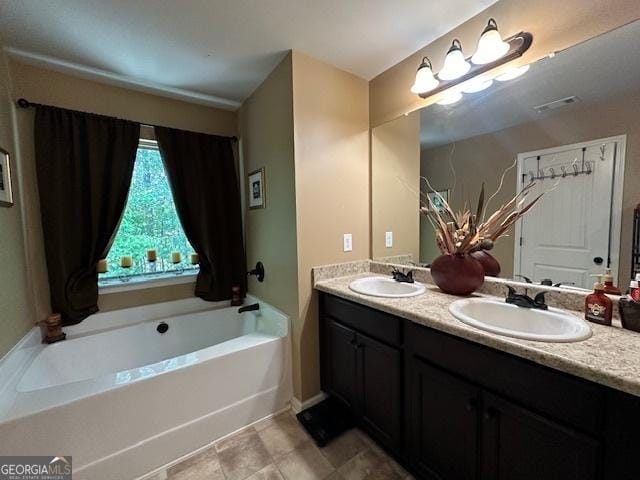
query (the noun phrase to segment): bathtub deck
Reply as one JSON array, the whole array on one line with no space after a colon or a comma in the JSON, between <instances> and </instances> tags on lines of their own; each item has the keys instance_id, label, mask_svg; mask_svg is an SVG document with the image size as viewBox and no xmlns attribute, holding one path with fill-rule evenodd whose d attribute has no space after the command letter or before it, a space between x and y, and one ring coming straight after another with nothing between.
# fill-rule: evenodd
<instances>
[{"instance_id":1,"label":"bathtub deck","mask_svg":"<svg viewBox=\"0 0 640 480\"><path fill-rule=\"evenodd\" d=\"M208 449L166 470L144 479L149 480L307 480L347 480L356 479L397 480L413 478L367 437L364 433L358 430L349 430L324 448L318 448L290 411L257 424L218 442Z\"/></svg>"}]
</instances>

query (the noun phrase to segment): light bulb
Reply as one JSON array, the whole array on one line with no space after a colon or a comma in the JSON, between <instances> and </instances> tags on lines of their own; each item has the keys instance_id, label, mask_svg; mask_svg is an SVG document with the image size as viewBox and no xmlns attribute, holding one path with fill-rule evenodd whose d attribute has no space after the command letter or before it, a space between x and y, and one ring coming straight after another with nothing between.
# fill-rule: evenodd
<instances>
[{"instance_id":1,"label":"light bulb","mask_svg":"<svg viewBox=\"0 0 640 480\"><path fill-rule=\"evenodd\" d=\"M434 77L430 60L426 57L424 57L416 73L415 81L411 88L411 92L415 94L422 94L430 91L436 88L440 82Z\"/></svg>"},{"instance_id":2,"label":"light bulb","mask_svg":"<svg viewBox=\"0 0 640 480\"><path fill-rule=\"evenodd\" d=\"M498 31L497 24L494 19L490 19L479 40L477 49L471 59L472 63L481 65L490 63L504 56L509 51L510 45L502 40L501 36Z\"/></svg>"},{"instance_id":3,"label":"light bulb","mask_svg":"<svg viewBox=\"0 0 640 480\"><path fill-rule=\"evenodd\" d=\"M493 80L480 81L476 79L462 83L461 87L461 91L465 93L476 93L484 90L488 88L493 84Z\"/></svg>"},{"instance_id":4,"label":"light bulb","mask_svg":"<svg viewBox=\"0 0 640 480\"><path fill-rule=\"evenodd\" d=\"M446 56L443 68L438 74L438 77L442 80L454 80L466 74L470 70L471 66L464 57L459 40L455 39Z\"/></svg>"},{"instance_id":5,"label":"light bulb","mask_svg":"<svg viewBox=\"0 0 640 480\"><path fill-rule=\"evenodd\" d=\"M511 80L516 78L522 75L528 71L531 65L525 65L523 66L512 69L501 75L495 78L497 80L503 82Z\"/></svg>"},{"instance_id":6,"label":"light bulb","mask_svg":"<svg viewBox=\"0 0 640 480\"><path fill-rule=\"evenodd\" d=\"M461 100L463 96L461 92L456 90L450 92L443 98L441 100L437 102L437 104L442 105L451 105L456 103Z\"/></svg>"}]
</instances>

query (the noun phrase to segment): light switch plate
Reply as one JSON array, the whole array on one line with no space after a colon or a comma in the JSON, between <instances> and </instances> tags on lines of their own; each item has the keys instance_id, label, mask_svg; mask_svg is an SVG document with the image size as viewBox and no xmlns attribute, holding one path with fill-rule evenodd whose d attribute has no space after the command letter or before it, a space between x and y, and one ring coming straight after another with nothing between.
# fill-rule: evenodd
<instances>
[{"instance_id":1,"label":"light switch plate","mask_svg":"<svg viewBox=\"0 0 640 480\"><path fill-rule=\"evenodd\" d=\"M386 248L390 248L393 247L393 232L389 231L387 232L385 232L385 246Z\"/></svg>"},{"instance_id":2,"label":"light switch plate","mask_svg":"<svg viewBox=\"0 0 640 480\"><path fill-rule=\"evenodd\" d=\"M353 247L352 242L352 234L348 233L347 233L343 235L343 250L344 252L348 252L352 251Z\"/></svg>"}]
</instances>

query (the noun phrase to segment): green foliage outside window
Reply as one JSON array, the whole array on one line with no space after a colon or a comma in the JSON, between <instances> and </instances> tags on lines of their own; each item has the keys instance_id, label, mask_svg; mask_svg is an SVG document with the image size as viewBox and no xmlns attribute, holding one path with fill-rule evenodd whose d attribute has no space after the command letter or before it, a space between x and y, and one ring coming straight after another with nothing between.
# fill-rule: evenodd
<instances>
[{"instance_id":1,"label":"green foliage outside window","mask_svg":"<svg viewBox=\"0 0 640 480\"><path fill-rule=\"evenodd\" d=\"M188 263L188 256L193 250L185 235L176 211L166 174L159 151L151 148L138 148L132 181L123 217L107 259L110 271L100 277L107 278L122 275L122 270L118 268L121 256L133 256L134 266L130 274L142 273L142 265L148 249L156 249L158 261L163 257L166 266L172 251L182 252L183 262Z\"/></svg>"}]
</instances>

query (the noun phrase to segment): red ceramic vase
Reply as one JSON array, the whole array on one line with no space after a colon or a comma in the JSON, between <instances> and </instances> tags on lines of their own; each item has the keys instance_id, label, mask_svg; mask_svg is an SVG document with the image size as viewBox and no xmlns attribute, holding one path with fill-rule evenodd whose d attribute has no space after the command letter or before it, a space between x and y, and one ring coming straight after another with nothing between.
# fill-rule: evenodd
<instances>
[{"instance_id":1,"label":"red ceramic vase","mask_svg":"<svg viewBox=\"0 0 640 480\"><path fill-rule=\"evenodd\" d=\"M485 271L481 263L467 254L443 254L436 259L431 265L431 274L435 284L445 293L462 296L469 295L478 289L484 282Z\"/></svg>"},{"instance_id":2,"label":"red ceramic vase","mask_svg":"<svg viewBox=\"0 0 640 480\"><path fill-rule=\"evenodd\" d=\"M501 271L501 267L499 263L495 258L484 250L474 251L476 252L471 253L471 256L482 264L486 276L498 277Z\"/></svg>"}]
</instances>

